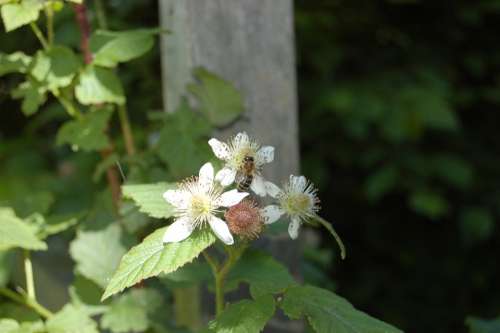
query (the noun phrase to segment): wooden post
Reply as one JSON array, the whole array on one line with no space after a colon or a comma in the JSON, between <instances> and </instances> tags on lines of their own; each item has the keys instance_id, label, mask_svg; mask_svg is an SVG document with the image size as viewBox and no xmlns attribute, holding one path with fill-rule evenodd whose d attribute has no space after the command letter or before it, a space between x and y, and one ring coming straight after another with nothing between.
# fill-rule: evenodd
<instances>
[{"instance_id":1,"label":"wooden post","mask_svg":"<svg viewBox=\"0 0 500 333\"><path fill-rule=\"evenodd\" d=\"M164 105L168 111L174 111L192 78L192 68L202 66L231 82L241 91L245 101L246 113L231 128L222 130L219 134L224 139L243 129L263 144L275 146L275 161L264 170L264 177L279 184L292 173L296 175L299 167L296 86L293 17L293 4L291 0L159 0L161 25L171 33L162 37L162 65ZM298 274L299 247L297 242L292 242L286 237L268 244L275 257L287 263L293 274ZM293 331L289 326L284 331Z\"/></svg>"}]
</instances>

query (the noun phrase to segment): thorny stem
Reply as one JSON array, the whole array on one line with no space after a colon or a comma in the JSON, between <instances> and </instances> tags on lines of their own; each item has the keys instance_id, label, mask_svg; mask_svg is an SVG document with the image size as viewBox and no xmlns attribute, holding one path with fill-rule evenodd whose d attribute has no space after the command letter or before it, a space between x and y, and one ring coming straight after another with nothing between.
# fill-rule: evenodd
<instances>
[{"instance_id":1,"label":"thorny stem","mask_svg":"<svg viewBox=\"0 0 500 333\"><path fill-rule=\"evenodd\" d=\"M228 257L220 269L215 265L213 265L214 261L210 262L211 258L204 253L205 258L211 267L214 275L215 281L215 288L216 310L216 316L220 315L223 311L225 306L224 293L224 286L225 280L228 274L241 257L247 247L247 243L244 243L234 249L228 246L225 247L228 253Z\"/></svg>"},{"instance_id":2,"label":"thorny stem","mask_svg":"<svg viewBox=\"0 0 500 333\"><path fill-rule=\"evenodd\" d=\"M53 316L52 312L40 304L35 300L17 293L7 288L2 287L0 290L0 294L18 303L26 306L32 309L45 319L47 319Z\"/></svg>"},{"instance_id":3,"label":"thorny stem","mask_svg":"<svg viewBox=\"0 0 500 333\"><path fill-rule=\"evenodd\" d=\"M118 113L120 121L122 132L124 137L125 147L129 156L131 156L135 155L136 151L133 135L133 133L131 129L129 118L126 110L126 106L124 105L119 105L118 108Z\"/></svg>"},{"instance_id":4,"label":"thorny stem","mask_svg":"<svg viewBox=\"0 0 500 333\"><path fill-rule=\"evenodd\" d=\"M32 264L31 259L31 255L29 250L24 250L24 265L26 281L26 285L28 297L33 300L36 300L36 297L34 281Z\"/></svg>"},{"instance_id":5,"label":"thorny stem","mask_svg":"<svg viewBox=\"0 0 500 333\"><path fill-rule=\"evenodd\" d=\"M49 45L42 32L39 28L37 24L34 22L32 22L31 21L30 26L33 31L35 35L38 39L44 49L48 49Z\"/></svg>"}]
</instances>

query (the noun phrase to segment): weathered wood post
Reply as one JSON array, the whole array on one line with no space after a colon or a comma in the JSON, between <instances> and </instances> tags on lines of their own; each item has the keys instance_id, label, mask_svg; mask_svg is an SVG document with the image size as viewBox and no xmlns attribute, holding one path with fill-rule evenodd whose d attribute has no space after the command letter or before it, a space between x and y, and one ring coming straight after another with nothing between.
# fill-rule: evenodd
<instances>
[{"instance_id":1,"label":"weathered wood post","mask_svg":"<svg viewBox=\"0 0 500 333\"><path fill-rule=\"evenodd\" d=\"M174 110L185 91L186 84L192 80L192 68L202 66L231 82L241 91L245 101L246 111L243 117L230 128L221 131L221 137L227 137L243 129L264 144L276 146L275 162L266 167L264 176L273 181L279 183L291 173L297 173L299 165L298 146L296 80L295 69L293 14L293 4L291 0L159 0L161 25L172 32L161 39L164 106L170 111ZM291 271L297 275L299 251L297 243L291 243L286 236L281 241L274 241L269 246L276 257L287 263ZM284 331L292 331L288 326Z\"/></svg>"}]
</instances>

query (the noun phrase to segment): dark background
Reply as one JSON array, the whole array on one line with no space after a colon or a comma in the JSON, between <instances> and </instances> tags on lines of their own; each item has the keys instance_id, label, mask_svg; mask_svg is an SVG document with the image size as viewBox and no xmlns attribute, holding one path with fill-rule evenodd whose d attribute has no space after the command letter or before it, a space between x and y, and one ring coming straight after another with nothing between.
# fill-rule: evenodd
<instances>
[{"instance_id":1,"label":"dark background","mask_svg":"<svg viewBox=\"0 0 500 333\"><path fill-rule=\"evenodd\" d=\"M306 281L334 289L357 307L408 332L466 332L465 319L468 315L490 318L500 314L500 292L496 285L500 277L497 254L500 249L498 221L500 202L500 138L498 134L500 94L499 78L500 60L500 1L421 1L413 0L371 1L304 1L295 2L302 169L320 189L323 216L334 223L348 249L347 260L340 261L335 242L324 232L320 249L305 248L304 273ZM8 91L20 81L14 77L0 81L1 178L11 177L14 167L17 175L30 174L35 167L44 170L57 163L60 152L48 153L64 114L56 109L28 119L18 111L20 102L9 99ZM127 94L133 93L129 106L134 128L140 139L146 112L161 109L159 50L157 45L152 53L133 62L120 72ZM129 1L107 1L109 26L114 30L158 25L156 1ZM38 46L27 28L12 33L0 35L0 52L11 52L21 48L29 54ZM58 15L56 36L59 41L77 48L79 37L70 10ZM79 161L83 173L92 174L91 162ZM94 185L79 185L67 180L80 191L91 191Z\"/></svg>"}]
</instances>

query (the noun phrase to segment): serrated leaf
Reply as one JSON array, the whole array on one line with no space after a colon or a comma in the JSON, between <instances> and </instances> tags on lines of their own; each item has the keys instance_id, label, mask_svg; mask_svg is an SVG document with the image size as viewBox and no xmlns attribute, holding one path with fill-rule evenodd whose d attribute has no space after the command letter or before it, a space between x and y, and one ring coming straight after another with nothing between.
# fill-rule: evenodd
<instances>
[{"instance_id":1,"label":"serrated leaf","mask_svg":"<svg viewBox=\"0 0 500 333\"><path fill-rule=\"evenodd\" d=\"M45 331L44 325L41 321L29 322L24 322L20 324L12 319L0 319L0 332L3 333L44 333Z\"/></svg>"},{"instance_id":2,"label":"serrated leaf","mask_svg":"<svg viewBox=\"0 0 500 333\"><path fill-rule=\"evenodd\" d=\"M21 110L26 116L30 116L38 111L39 107L45 103L47 96L45 87L34 80L29 80L22 83L12 91L12 97L18 99L22 98Z\"/></svg>"},{"instance_id":3,"label":"serrated leaf","mask_svg":"<svg viewBox=\"0 0 500 333\"><path fill-rule=\"evenodd\" d=\"M286 315L292 319L298 319L305 316L315 332L319 333L328 332L358 333L402 333L402 331L392 326L355 309L347 300L329 291L319 288L311 286L293 286L285 292L283 300L280 306Z\"/></svg>"},{"instance_id":4,"label":"serrated leaf","mask_svg":"<svg viewBox=\"0 0 500 333\"><path fill-rule=\"evenodd\" d=\"M211 331L219 333L252 333L261 332L264 328L266 324L272 317L275 311L275 303L273 297L270 295L266 295L254 300L245 300L231 304L214 320L210 322L209 327Z\"/></svg>"},{"instance_id":5,"label":"serrated leaf","mask_svg":"<svg viewBox=\"0 0 500 333\"><path fill-rule=\"evenodd\" d=\"M30 72L33 77L38 81L44 84L50 91L56 91L60 88L70 85L74 77L80 66L80 62L72 50L69 48L61 46L54 46L48 50L38 51L34 59Z\"/></svg>"},{"instance_id":6,"label":"serrated leaf","mask_svg":"<svg viewBox=\"0 0 500 333\"><path fill-rule=\"evenodd\" d=\"M140 211L156 218L168 218L174 215L173 207L168 203L167 203L163 197L163 193L170 189L175 188L175 184L167 183L157 183L153 184L148 184L126 185L122 186L123 197L132 199L137 205Z\"/></svg>"},{"instance_id":7,"label":"serrated leaf","mask_svg":"<svg viewBox=\"0 0 500 333\"><path fill-rule=\"evenodd\" d=\"M47 249L47 245L42 241L37 238L35 234L36 230L32 227L17 217L12 209L8 208L0 208L0 250L4 250L17 247L32 250L43 250Z\"/></svg>"},{"instance_id":8,"label":"serrated leaf","mask_svg":"<svg viewBox=\"0 0 500 333\"><path fill-rule=\"evenodd\" d=\"M6 54L0 53L0 76L10 73L25 73L27 70L32 58L28 56L22 52L15 52L10 54Z\"/></svg>"},{"instance_id":9,"label":"serrated leaf","mask_svg":"<svg viewBox=\"0 0 500 333\"><path fill-rule=\"evenodd\" d=\"M23 0L19 3L11 3L2 5L1 10L1 15L4 23L5 29L8 32L16 29L31 22L35 21L39 18L39 13L42 8L43 2L36 0Z\"/></svg>"},{"instance_id":10,"label":"serrated leaf","mask_svg":"<svg viewBox=\"0 0 500 333\"><path fill-rule=\"evenodd\" d=\"M98 48L93 51L94 55L93 62L94 64L106 67L115 67L118 63L128 61L141 56L150 50L154 44L153 34L157 32L150 30L131 30L129 31L121 31L117 36L111 36L102 31L98 31L97 34L102 39Z\"/></svg>"},{"instance_id":11,"label":"serrated leaf","mask_svg":"<svg viewBox=\"0 0 500 333\"><path fill-rule=\"evenodd\" d=\"M122 85L119 79L113 71L109 69L93 66L89 66L80 74L78 83L75 89L75 94L78 101L82 104L86 105L106 103L114 103L122 105L125 103L125 98Z\"/></svg>"},{"instance_id":12,"label":"serrated leaf","mask_svg":"<svg viewBox=\"0 0 500 333\"><path fill-rule=\"evenodd\" d=\"M156 291L147 289L134 289L115 300L111 305L109 309L103 316L101 320L101 324L102 328L107 329L114 333L137 332L142 332L146 330L150 327L150 322L148 315L152 313L161 306L162 302L161 296Z\"/></svg>"},{"instance_id":13,"label":"serrated leaf","mask_svg":"<svg viewBox=\"0 0 500 333\"><path fill-rule=\"evenodd\" d=\"M469 333L496 333L500 332L500 317L493 319L489 320L472 317L467 317L466 324L469 328Z\"/></svg>"},{"instance_id":14,"label":"serrated leaf","mask_svg":"<svg viewBox=\"0 0 500 333\"><path fill-rule=\"evenodd\" d=\"M81 149L85 151L90 151L103 149L109 146L109 140L105 134L105 130L113 111L106 109L101 109L96 111L88 113L77 119L66 122L58 131L56 141L58 145L69 144L76 150Z\"/></svg>"},{"instance_id":15,"label":"serrated leaf","mask_svg":"<svg viewBox=\"0 0 500 333\"><path fill-rule=\"evenodd\" d=\"M184 178L197 172L197 168L208 160L213 155L207 142L213 130L204 116L196 113L190 108L186 100L183 99L178 108L174 113L163 116L164 124L161 129L159 138L155 147L160 158L168 167L171 174L177 178ZM182 159L177 157L182 155Z\"/></svg>"},{"instance_id":16,"label":"serrated leaf","mask_svg":"<svg viewBox=\"0 0 500 333\"><path fill-rule=\"evenodd\" d=\"M68 303L62 310L57 313L46 322L47 333L99 333L97 327L97 323L89 317L84 308L78 308Z\"/></svg>"},{"instance_id":17,"label":"serrated leaf","mask_svg":"<svg viewBox=\"0 0 500 333\"><path fill-rule=\"evenodd\" d=\"M121 257L125 254L126 250L120 241L122 235L121 228L115 224L110 224L106 229L97 231L79 231L75 239L70 246L70 252L71 256L76 263L76 269L80 274L96 283L102 287L105 287L119 264Z\"/></svg>"},{"instance_id":18,"label":"serrated leaf","mask_svg":"<svg viewBox=\"0 0 500 333\"><path fill-rule=\"evenodd\" d=\"M230 83L203 68L197 68L193 71L195 76L200 82L200 84L190 84L187 88L199 101L200 110L204 113L213 125L221 127L227 125L236 119L244 110L244 105L242 97L239 91Z\"/></svg>"},{"instance_id":19,"label":"serrated leaf","mask_svg":"<svg viewBox=\"0 0 500 333\"><path fill-rule=\"evenodd\" d=\"M243 281L250 284L250 292L253 298L258 297L262 295L283 292L286 288L295 283L294 279L289 273L286 267L277 261L272 257L263 252L252 250L248 250L241 259L231 271L227 279L227 284L236 283Z\"/></svg>"},{"instance_id":20,"label":"serrated leaf","mask_svg":"<svg viewBox=\"0 0 500 333\"><path fill-rule=\"evenodd\" d=\"M142 243L134 247L123 257L117 270L108 285L102 298L104 300L112 295L121 291L126 288L134 285L144 279L164 273L168 273L172 272L195 259L203 250L215 242L215 236L206 228L194 231L192 235L182 242L163 244L162 240L166 227L157 230L144 239Z\"/></svg>"}]
</instances>

